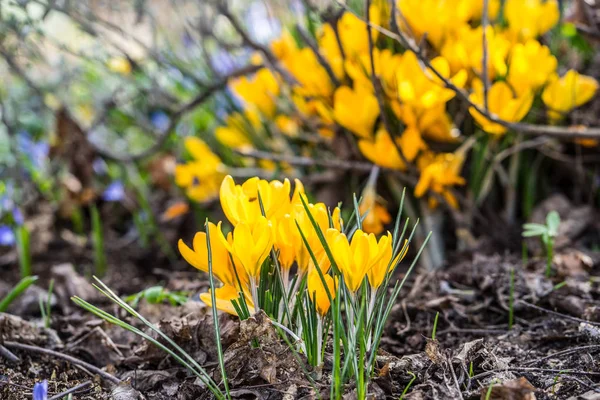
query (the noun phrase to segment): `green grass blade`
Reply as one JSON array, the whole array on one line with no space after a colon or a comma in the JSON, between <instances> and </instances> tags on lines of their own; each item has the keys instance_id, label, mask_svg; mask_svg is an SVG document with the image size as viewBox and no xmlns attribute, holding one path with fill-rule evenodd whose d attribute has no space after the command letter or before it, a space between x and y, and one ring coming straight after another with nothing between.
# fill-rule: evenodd
<instances>
[{"instance_id":1,"label":"green grass blade","mask_svg":"<svg viewBox=\"0 0 600 400\"><path fill-rule=\"evenodd\" d=\"M208 220L205 223L206 239L208 262L209 283L210 283L213 320L215 333L215 339L217 347L217 351L222 378L227 398L231 400L228 381L226 372L220 335L220 330L218 318L218 311L216 305L216 298L212 258L212 253Z\"/></svg>"},{"instance_id":2,"label":"green grass blade","mask_svg":"<svg viewBox=\"0 0 600 400\"><path fill-rule=\"evenodd\" d=\"M26 291L28 287L38 280L38 276L26 276L19 281L11 290L0 302L0 312L6 312L11 303L22 294L22 293Z\"/></svg>"}]
</instances>

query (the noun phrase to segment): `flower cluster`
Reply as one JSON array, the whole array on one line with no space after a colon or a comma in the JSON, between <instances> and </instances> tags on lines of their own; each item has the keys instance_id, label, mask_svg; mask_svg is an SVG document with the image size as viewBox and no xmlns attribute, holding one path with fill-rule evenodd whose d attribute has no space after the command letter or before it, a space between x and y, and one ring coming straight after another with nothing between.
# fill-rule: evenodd
<instances>
[{"instance_id":1,"label":"flower cluster","mask_svg":"<svg viewBox=\"0 0 600 400\"><path fill-rule=\"evenodd\" d=\"M208 237L206 232L199 232L194 236L192 249L180 239L179 248L182 255L191 265L205 272L209 270L208 243L210 243L213 273L224 284L215 291L218 309L234 314L240 314L232 301L242 299L249 310L259 310L258 292L263 268L270 263L278 269L287 298L293 298L301 286L302 281L307 279L309 292L316 292L316 306L322 316L329 310L329 301L320 275L323 275L328 285L338 279L331 269L332 263L319 236L323 235L347 288L354 294L367 279L372 292L376 292L388 273L406 253L406 246L392 258L393 240L389 232L378 240L375 235L357 229L350 238L344 233L344 222L341 217L339 207L330 211L324 203L308 204L302 183L296 179L293 192L289 180L268 182L255 177L237 185L231 176L226 176L220 187L220 200L223 211L234 229L226 236L222 230L222 224L207 223ZM211 304L210 292L200 296L206 303Z\"/></svg>"},{"instance_id":2,"label":"flower cluster","mask_svg":"<svg viewBox=\"0 0 600 400\"><path fill-rule=\"evenodd\" d=\"M377 347L387 313L398 294L398 285L390 295L386 287L395 268L408 252L408 240L393 237L390 231L378 238L361 230L361 222L367 220L363 214L355 215L352 227L345 226L339 207L332 210L322 203L309 204L302 182L296 179L293 191L290 181L266 181L255 177L237 185L231 176L226 176L220 187L220 200L223 211L233 228L228 234L223 233L221 221L216 225L207 221L206 232L196 232L191 248L180 239L178 247L185 260L198 269L212 274L221 282L221 286L199 296L203 301L217 309L244 319L263 309L277 327L282 327L296 338L311 365L322 367L324 344L330 334L323 327L332 328L337 335L342 321L348 325L343 330L348 333L344 346L356 348L358 339L367 350ZM346 304L344 318L339 304Z\"/></svg>"},{"instance_id":3,"label":"flower cluster","mask_svg":"<svg viewBox=\"0 0 600 400\"><path fill-rule=\"evenodd\" d=\"M539 39L557 24L559 17L558 1L554 0L490 0L485 19L481 0L396 0L397 16L390 15L390 7L379 1L374 1L367 14L369 25L359 16L346 12L319 27L314 36L314 43L303 43L295 32L285 31L269 45L270 57L252 59L270 66L260 68L253 76L234 79L229 87L240 102L241 110L231 113L215 132L216 139L225 147L234 149L267 148L274 152L297 154L299 148L288 143L292 139L317 133L321 141L330 142L342 131L350 132L362 156L376 165L391 170L418 172L419 176L414 193L415 197L428 197L430 206L435 206L441 198L452 207L459 207L452 188L466 183L460 172L468 149L454 152L443 151L462 141L460 126L455 126L449 110L456 93L446 82L469 93L470 102L479 107L468 107L477 126L494 138L502 137L508 130L506 124L498 124L497 119L510 123L520 122L527 117L537 97L545 105L549 122L558 123L573 109L589 101L598 89L596 80L571 70L559 76L557 59ZM378 26L399 30L407 37L422 46L430 56L428 69L417 54L392 43L378 30ZM388 220L385 209L370 196L360 205L371 210L367 230L380 234ZM213 185L206 185L214 197L218 194ZM178 179L185 188L189 179ZM492 121L481 110L496 118Z\"/></svg>"}]
</instances>

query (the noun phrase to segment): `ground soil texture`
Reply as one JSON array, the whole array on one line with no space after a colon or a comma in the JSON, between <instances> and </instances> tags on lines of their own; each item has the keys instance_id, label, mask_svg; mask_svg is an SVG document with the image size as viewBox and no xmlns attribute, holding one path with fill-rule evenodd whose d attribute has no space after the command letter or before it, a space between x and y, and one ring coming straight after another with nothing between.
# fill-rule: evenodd
<instances>
[{"instance_id":1,"label":"ground soil texture","mask_svg":"<svg viewBox=\"0 0 600 400\"><path fill-rule=\"evenodd\" d=\"M435 272L417 271L408 281L388 323L378 358L379 367L368 392L371 399L398 399L412 380L406 399L582 399L600 399L600 253L592 250L599 231L592 211L563 204L561 236L554 259L554 276L544 277L545 261L535 240L528 243L532 254L526 260L483 237L467 250L451 255L443 269ZM31 289L4 314L0 314L0 389L0 399L30 399L35 381L49 380L49 398L79 385L75 399L211 399L198 380L168 356L131 333L107 324L76 307L69 299L75 294L127 319L125 315L92 288L88 277L92 254L89 245L59 228L43 217L34 231L34 269L41 276L37 289ZM189 266L160 257L156 248L141 248L123 232L108 232L106 238L110 269L105 282L117 292L125 296L160 282L172 290L186 290L194 294L192 300L182 306L139 304L140 312L156 324L219 379L212 319L206 306L197 300L197 293L207 290L207 281ZM262 314L242 323L224 314L220 319L227 371L232 389L232 397L247 399L315 398L314 389L296 359ZM51 329L42 329L38 301L51 277L55 279ZM0 295L17 281L15 256L10 250L0 256ZM328 398L332 358L328 353L322 373L312 372L322 396ZM181 226L167 226L167 241L181 235ZM436 338L430 339L435 313L440 312ZM512 286L513 294L514 324L508 328ZM354 387L348 385L345 398L355 398ZM554 199L546 206L561 209L561 200ZM88 365L64 359L65 354ZM104 374L95 373L89 366L100 368ZM249 345L256 338L259 346Z\"/></svg>"}]
</instances>

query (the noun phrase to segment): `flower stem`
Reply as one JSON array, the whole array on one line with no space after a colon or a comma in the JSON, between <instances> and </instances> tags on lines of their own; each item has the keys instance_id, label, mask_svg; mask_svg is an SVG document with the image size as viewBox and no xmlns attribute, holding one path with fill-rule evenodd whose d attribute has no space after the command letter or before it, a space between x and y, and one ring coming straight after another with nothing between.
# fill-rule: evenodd
<instances>
[{"instance_id":1,"label":"flower stem","mask_svg":"<svg viewBox=\"0 0 600 400\"><path fill-rule=\"evenodd\" d=\"M258 283L256 277L251 277L250 281L251 287L251 292L254 305L254 310L257 314L260 308L259 304L258 291Z\"/></svg>"}]
</instances>

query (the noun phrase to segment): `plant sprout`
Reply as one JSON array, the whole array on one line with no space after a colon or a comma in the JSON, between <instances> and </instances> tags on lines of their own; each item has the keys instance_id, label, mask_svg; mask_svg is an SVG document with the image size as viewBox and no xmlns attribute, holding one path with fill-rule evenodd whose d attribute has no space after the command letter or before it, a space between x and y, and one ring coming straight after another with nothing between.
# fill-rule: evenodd
<instances>
[{"instance_id":1,"label":"plant sprout","mask_svg":"<svg viewBox=\"0 0 600 400\"><path fill-rule=\"evenodd\" d=\"M546 217L546 224L530 223L523 224L523 237L534 237L539 236L545 247L546 253L546 271L545 273L546 277L550 277L552 272L552 263L554 252L554 243L555 239L558 235L558 231L560 223L560 217L557 211L551 211Z\"/></svg>"}]
</instances>

